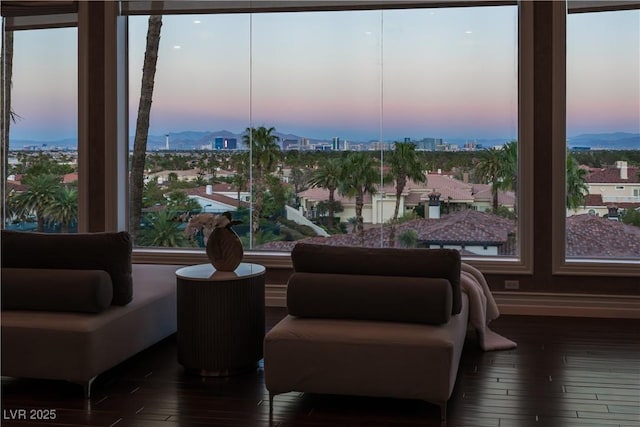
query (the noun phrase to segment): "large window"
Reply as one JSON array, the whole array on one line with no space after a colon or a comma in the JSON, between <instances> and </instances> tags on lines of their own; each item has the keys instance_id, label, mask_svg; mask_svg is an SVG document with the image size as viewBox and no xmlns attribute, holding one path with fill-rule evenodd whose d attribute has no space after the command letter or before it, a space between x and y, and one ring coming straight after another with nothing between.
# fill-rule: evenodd
<instances>
[{"instance_id":1,"label":"large window","mask_svg":"<svg viewBox=\"0 0 640 427\"><path fill-rule=\"evenodd\" d=\"M391 10L173 15L163 16L151 107L143 177L142 210L136 242L139 246L202 247L207 235L211 215L229 211L244 224L235 227L248 249L287 251L299 240L312 239L317 242L374 246L454 247L467 256L519 257L517 185L518 181L518 6L503 6ZM130 152L134 152L149 16L130 16L129 21L129 98Z\"/></svg>"},{"instance_id":2,"label":"large window","mask_svg":"<svg viewBox=\"0 0 640 427\"><path fill-rule=\"evenodd\" d=\"M77 28L35 29L15 31L5 28L3 32L3 74L6 78L3 90L3 124L5 133L3 137L3 149L6 156L3 196L4 227L8 229L31 231L58 232L72 232L77 230L78 200L77 182L78 178L77 169L78 110L77 105L78 84L77 73Z\"/></svg>"},{"instance_id":3,"label":"large window","mask_svg":"<svg viewBox=\"0 0 640 427\"><path fill-rule=\"evenodd\" d=\"M567 132L567 180L566 257L572 260L588 258L637 260L640 256L640 58L640 10L619 10L582 13L570 13L567 17Z\"/></svg>"}]
</instances>

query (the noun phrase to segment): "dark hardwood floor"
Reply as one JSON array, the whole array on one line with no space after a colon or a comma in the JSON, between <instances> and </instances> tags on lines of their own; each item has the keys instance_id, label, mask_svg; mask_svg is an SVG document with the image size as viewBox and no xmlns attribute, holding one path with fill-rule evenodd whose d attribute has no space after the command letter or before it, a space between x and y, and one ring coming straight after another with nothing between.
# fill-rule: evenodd
<instances>
[{"instance_id":1,"label":"dark hardwood floor","mask_svg":"<svg viewBox=\"0 0 640 427\"><path fill-rule=\"evenodd\" d=\"M239 376L223 378L202 378L186 374L177 361L175 335L167 339L100 376L94 384L93 398L89 401L83 400L80 386L56 381L2 379L2 426L36 425L41 426L128 426L155 427L194 426L365 426L432 426L551 427L640 426L640 320L507 316L503 316L492 323L492 329L518 342L518 349L486 353L478 350L473 338L468 339L462 357L457 383L449 403L447 423L441 424L437 407L421 401L293 393L276 396L271 422L262 370ZM47 411L55 410L56 420L12 421L18 409ZM284 314L284 308L267 308L267 328L272 327Z\"/></svg>"}]
</instances>

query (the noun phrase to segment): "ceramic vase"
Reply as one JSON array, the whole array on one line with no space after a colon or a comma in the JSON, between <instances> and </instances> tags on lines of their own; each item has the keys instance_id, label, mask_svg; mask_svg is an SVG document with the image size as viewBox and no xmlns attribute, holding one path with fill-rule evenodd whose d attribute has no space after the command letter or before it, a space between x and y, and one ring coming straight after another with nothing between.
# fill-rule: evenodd
<instances>
[{"instance_id":1,"label":"ceramic vase","mask_svg":"<svg viewBox=\"0 0 640 427\"><path fill-rule=\"evenodd\" d=\"M212 265L219 271L234 271L242 261L243 257L243 246L238 236L231 228L231 222L229 218L223 215L220 215L215 227L210 235L206 245L206 254Z\"/></svg>"}]
</instances>

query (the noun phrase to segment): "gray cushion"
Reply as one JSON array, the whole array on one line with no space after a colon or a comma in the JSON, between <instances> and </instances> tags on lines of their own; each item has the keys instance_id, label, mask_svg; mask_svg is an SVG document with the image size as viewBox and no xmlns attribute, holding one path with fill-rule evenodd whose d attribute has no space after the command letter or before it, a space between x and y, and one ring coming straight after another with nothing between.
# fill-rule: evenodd
<instances>
[{"instance_id":1,"label":"gray cushion","mask_svg":"<svg viewBox=\"0 0 640 427\"><path fill-rule=\"evenodd\" d=\"M2 310L41 310L98 313L103 311L111 305L113 294L112 282L108 273L102 270L33 269L13 268L2 268L1 286Z\"/></svg>"},{"instance_id":2,"label":"gray cushion","mask_svg":"<svg viewBox=\"0 0 640 427\"><path fill-rule=\"evenodd\" d=\"M133 288L131 274L132 269L131 262L132 244L128 232L82 233L72 234L23 232L2 230L1 238L2 256L2 267L15 268L32 268L90 270L103 270L110 274L113 287L113 296L112 305L125 305L131 301L133 293Z\"/></svg>"},{"instance_id":3,"label":"gray cushion","mask_svg":"<svg viewBox=\"0 0 640 427\"><path fill-rule=\"evenodd\" d=\"M452 289L452 315L460 313L462 307L460 281L461 261L459 251L451 249L423 249L342 247L313 244L299 243L294 248L291 255L294 269L297 272L347 274L358 275L442 278L448 280Z\"/></svg>"},{"instance_id":4,"label":"gray cushion","mask_svg":"<svg viewBox=\"0 0 640 427\"><path fill-rule=\"evenodd\" d=\"M437 325L447 323L451 316L452 292L450 283L445 279L435 279L412 277L332 274L305 273L295 272L289 279L287 290L287 305L289 314L301 317L334 318L345 319L389 321L431 324Z\"/></svg>"}]
</instances>

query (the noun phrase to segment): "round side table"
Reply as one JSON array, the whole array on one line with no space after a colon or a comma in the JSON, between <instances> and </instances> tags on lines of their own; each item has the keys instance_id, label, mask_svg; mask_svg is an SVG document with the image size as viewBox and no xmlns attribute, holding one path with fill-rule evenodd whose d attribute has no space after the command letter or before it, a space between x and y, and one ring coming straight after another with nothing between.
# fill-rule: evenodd
<instances>
[{"instance_id":1,"label":"round side table","mask_svg":"<svg viewBox=\"0 0 640 427\"><path fill-rule=\"evenodd\" d=\"M265 332L265 299L264 295L265 267L257 264L241 263L234 272L216 271L212 264L202 264L181 268L176 271L177 283L177 330L178 360L188 371L205 376L225 376L237 374L257 368L259 360L263 357L263 343Z\"/></svg>"}]
</instances>

